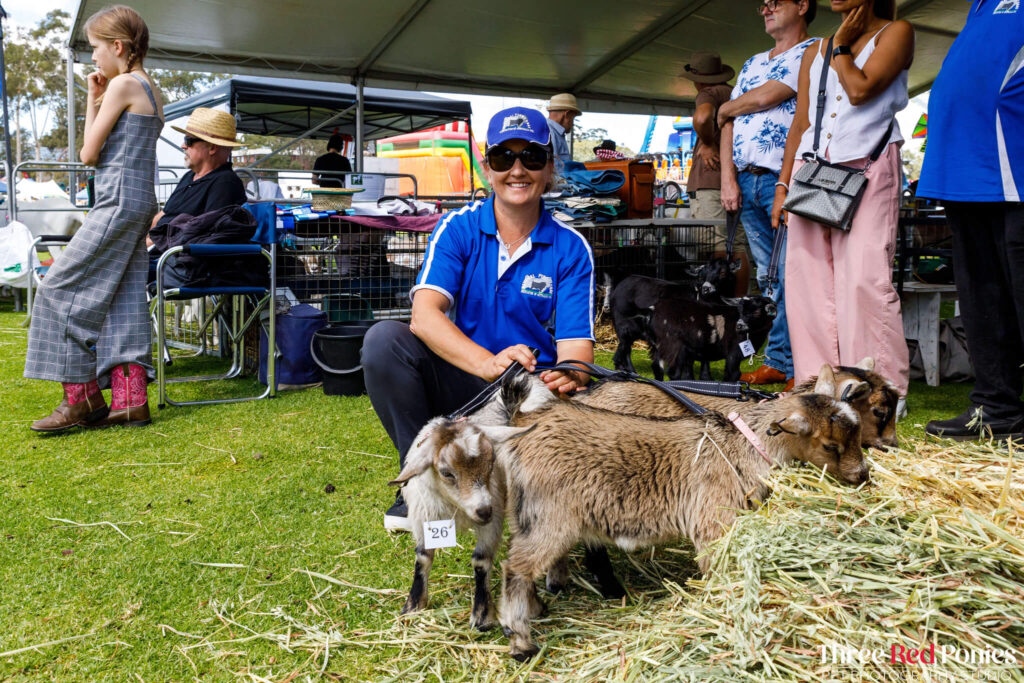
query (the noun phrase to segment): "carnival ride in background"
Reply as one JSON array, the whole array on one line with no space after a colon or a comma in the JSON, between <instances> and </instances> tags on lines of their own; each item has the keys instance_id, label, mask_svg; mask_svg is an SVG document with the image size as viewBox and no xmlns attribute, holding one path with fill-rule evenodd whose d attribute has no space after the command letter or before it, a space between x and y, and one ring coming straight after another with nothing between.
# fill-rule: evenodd
<instances>
[{"instance_id":1,"label":"carnival ride in background","mask_svg":"<svg viewBox=\"0 0 1024 683\"><path fill-rule=\"evenodd\" d=\"M419 194L429 196L470 193L472 189L479 188L490 189L483 171L483 159L481 147L473 137L466 122L458 121L412 133L382 139L377 142L377 153L379 157L399 159L399 172L415 175L419 183ZM405 194L412 192L412 182L403 178L400 182L400 193Z\"/></svg>"}]
</instances>

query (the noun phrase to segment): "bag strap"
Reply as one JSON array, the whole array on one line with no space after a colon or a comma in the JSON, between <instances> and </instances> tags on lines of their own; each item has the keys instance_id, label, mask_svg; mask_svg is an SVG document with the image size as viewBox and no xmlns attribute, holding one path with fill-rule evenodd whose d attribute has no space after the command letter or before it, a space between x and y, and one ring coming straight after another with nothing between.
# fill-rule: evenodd
<instances>
[{"instance_id":1,"label":"bag strap","mask_svg":"<svg viewBox=\"0 0 1024 683\"><path fill-rule=\"evenodd\" d=\"M766 296L772 297L775 284L778 282L778 274L779 264L783 254L787 230L787 224L781 220L775 232L772 251L767 272L767 279Z\"/></svg>"},{"instance_id":2,"label":"bag strap","mask_svg":"<svg viewBox=\"0 0 1024 683\"><path fill-rule=\"evenodd\" d=\"M869 161L864 170L865 172L869 166L880 157L887 145L895 124L895 118L893 118L887 128L885 133L869 157Z\"/></svg>"},{"instance_id":3,"label":"bag strap","mask_svg":"<svg viewBox=\"0 0 1024 683\"><path fill-rule=\"evenodd\" d=\"M823 64L819 85L819 90L817 100L816 119L813 146L813 154L817 157L826 96L827 79L834 39L834 35L829 38Z\"/></svg>"},{"instance_id":4,"label":"bag strap","mask_svg":"<svg viewBox=\"0 0 1024 683\"><path fill-rule=\"evenodd\" d=\"M727 234L726 247L726 257L731 262L733 254L735 241L738 230L740 215L740 211L727 212L726 219Z\"/></svg>"}]
</instances>

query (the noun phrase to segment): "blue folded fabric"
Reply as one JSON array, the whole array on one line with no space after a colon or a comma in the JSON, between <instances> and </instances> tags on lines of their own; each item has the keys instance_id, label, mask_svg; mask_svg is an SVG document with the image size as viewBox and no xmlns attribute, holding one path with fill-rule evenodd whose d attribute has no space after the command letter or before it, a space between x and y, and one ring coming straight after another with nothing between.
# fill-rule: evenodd
<instances>
[{"instance_id":1,"label":"blue folded fabric","mask_svg":"<svg viewBox=\"0 0 1024 683\"><path fill-rule=\"evenodd\" d=\"M565 162L563 177L566 183L576 190L575 194L597 194L602 195L616 193L625 183L625 174L621 171L613 169L595 170L588 170L581 162Z\"/></svg>"},{"instance_id":2,"label":"blue folded fabric","mask_svg":"<svg viewBox=\"0 0 1024 683\"><path fill-rule=\"evenodd\" d=\"M261 244L268 244L276 242L275 230L276 218L276 212L275 205L271 203L247 203L242 206L249 211L256 218L257 228L251 240L252 241Z\"/></svg>"}]
</instances>

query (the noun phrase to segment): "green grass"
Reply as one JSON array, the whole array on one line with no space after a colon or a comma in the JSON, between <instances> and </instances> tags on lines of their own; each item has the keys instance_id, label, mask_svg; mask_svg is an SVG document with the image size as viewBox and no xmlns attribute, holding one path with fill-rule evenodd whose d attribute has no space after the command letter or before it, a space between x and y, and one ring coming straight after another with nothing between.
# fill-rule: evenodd
<instances>
[{"instance_id":1,"label":"green grass","mask_svg":"<svg viewBox=\"0 0 1024 683\"><path fill-rule=\"evenodd\" d=\"M432 653L388 642L411 577L412 556L408 535L387 536L380 520L394 493L385 484L396 472L396 454L366 398L325 397L319 389L284 394L275 400L155 410L155 386L150 389L155 422L148 428L83 431L45 438L28 431L29 422L47 414L60 399L57 385L21 378L27 335L9 301L0 302L0 408L4 427L0 435L0 653L34 648L0 657L0 679L232 680L241 675L279 681L294 673L322 672L345 679L376 680ZM468 548L440 554L434 568L432 606L453 608L452 621L467 623L471 588ZM952 415L964 407L968 386L927 387L914 383L910 395L910 419L899 427L903 436L917 435L927 419ZM294 639L317 629L335 629L352 644L325 652L309 647L286 647L258 632ZM503 655L505 640L499 632L475 636L465 635L495 649L494 670L478 675L518 675L520 667ZM657 586L661 578L631 559L618 559L626 583ZM577 588L559 608L567 614L601 605L590 593ZM256 387L247 379L209 389L203 396ZM637 369L650 370L645 353L637 351ZM178 384L182 397L198 397L197 390ZM610 364L610 354L599 353L598 362ZM329 575L330 581L304 572Z\"/></svg>"}]
</instances>

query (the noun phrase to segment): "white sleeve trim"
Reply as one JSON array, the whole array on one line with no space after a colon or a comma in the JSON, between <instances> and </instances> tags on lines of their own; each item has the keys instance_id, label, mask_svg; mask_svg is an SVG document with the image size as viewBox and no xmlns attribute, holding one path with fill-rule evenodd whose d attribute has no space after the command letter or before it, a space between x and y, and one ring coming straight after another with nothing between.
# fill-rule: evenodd
<instances>
[{"instance_id":1,"label":"white sleeve trim","mask_svg":"<svg viewBox=\"0 0 1024 683\"><path fill-rule=\"evenodd\" d=\"M454 308L455 304L454 297L446 290L438 286L429 284L420 284L414 286L410 291L410 300L413 298L416 292L422 289L427 289L441 293L448 299L450 308Z\"/></svg>"},{"instance_id":2,"label":"white sleeve trim","mask_svg":"<svg viewBox=\"0 0 1024 683\"><path fill-rule=\"evenodd\" d=\"M595 337L581 337L583 338L576 337L573 338L565 338L555 339L556 345L558 342L569 341L588 341L597 343Z\"/></svg>"}]
</instances>

